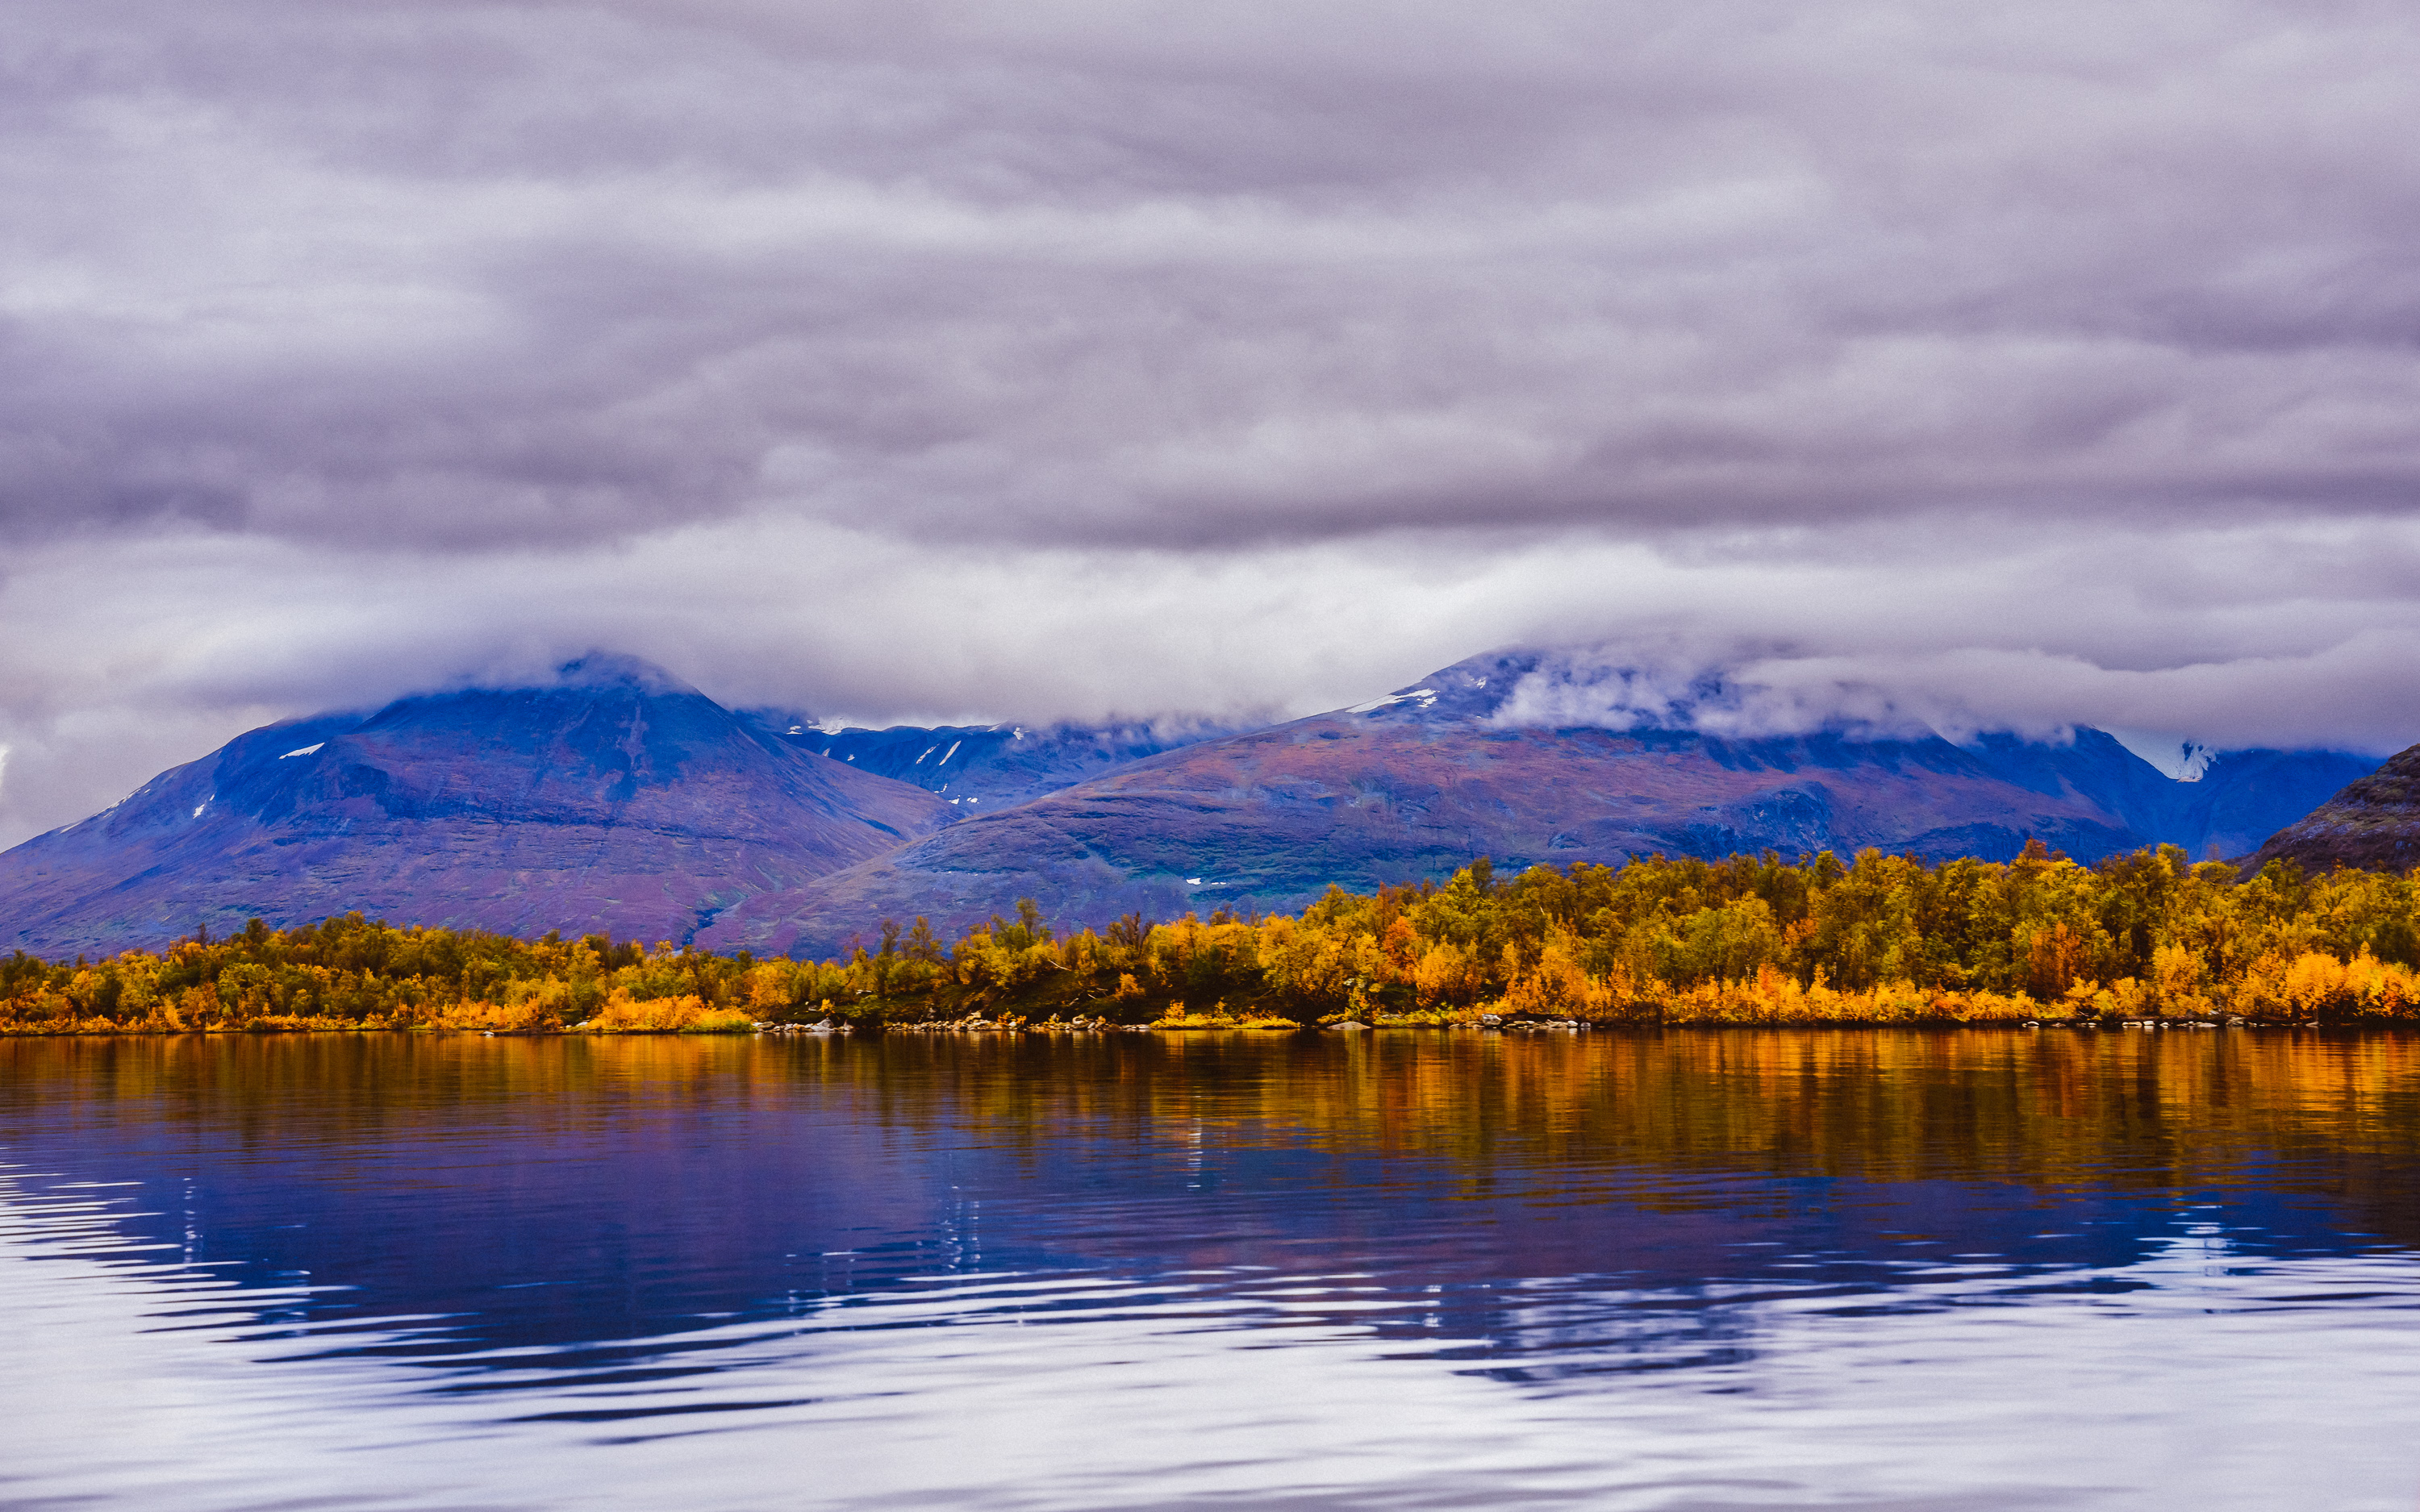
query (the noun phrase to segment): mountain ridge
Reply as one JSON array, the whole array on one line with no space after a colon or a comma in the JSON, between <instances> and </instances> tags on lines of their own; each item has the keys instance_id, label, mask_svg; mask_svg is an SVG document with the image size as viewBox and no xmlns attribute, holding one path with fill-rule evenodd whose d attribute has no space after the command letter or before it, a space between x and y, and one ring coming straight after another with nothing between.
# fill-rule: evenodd
<instances>
[{"instance_id":1,"label":"mountain ridge","mask_svg":"<svg viewBox=\"0 0 2420 1512\"><path fill-rule=\"evenodd\" d=\"M973 811L1009 807L1166 751L1256 728L1193 720L1118 721L1095 725L1066 721L1046 724L825 729L800 716L783 719L774 711L743 711L768 719L777 734L795 747L930 791Z\"/></svg>"},{"instance_id":2,"label":"mountain ridge","mask_svg":"<svg viewBox=\"0 0 2420 1512\"><path fill-rule=\"evenodd\" d=\"M589 658L566 664L550 685L411 695L371 712L319 715L249 731L204 759L168 770L106 810L0 853L0 949L90 950L236 925L256 915L281 924L357 910L416 922L531 934L565 928L684 939L740 898L838 869L946 825L955 814L932 795L796 750L746 724L688 685L646 664Z\"/></svg>"},{"instance_id":3,"label":"mountain ridge","mask_svg":"<svg viewBox=\"0 0 2420 1512\"><path fill-rule=\"evenodd\" d=\"M1544 861L1619 864L1632 855L1863 849L2007 858L2034 838L2088 859L2164 841L2250 843L2373 763L2347 752L2249 753L2231 779L2222 760L2195 784L2168 779L2103 732L2085 730L2064 747L1987 735L1969 748L1939 737L1890 740L1832 733L1735 738L1674 728L1506 725L1497 719L1514 684L1539 666L1539 652L1487 653L1352 707L1171 750L995 814L985 814L790 891L752 898L700 936L719 948L829 954L880 918L923 915L950 929L980 921L1028 895L1064 921L1097 924L1126 911L1164 918L1204 907L1295 909L1332 885L1358 890L1440 877L1481 854L1514 868Z\"/></svg>"},{"instance_id":4,"label":"mountain ridge","mask_svg":"<svg viewBox=\"0 0 2420 1512\"><path fill-rule=\"evenodd\" d=\"M1504 865L1863 848L2005 858L2034 838L2086 859L2164 841L2238 856L2376 764L2348 752L2222 752L2193 783L2170 779L2105 733L2081 727L2063 744L1986 733L1967 743L1832 731L1746 737L1647 723L1633 728L1508 722L1506 702L1542 653L1490 652L1352 707L1258 729L1206 734L1201 725L916 727L828 733L728 710L659 668L602 656L566 664L547 685L413 695L372 711L318 715L249 732L206 758L164 772L110 809L0 854L0 949L84 950L161 940L258 915L276 924L357 910L404 921L522 933L592 930L727 949L827 954L888 917L958 928L1033 896L1054 918L1099 924L1123 913L1297 907L1332 885L1360 889L1441 877L1483 854Z\"/></svg>"}]
</instances>

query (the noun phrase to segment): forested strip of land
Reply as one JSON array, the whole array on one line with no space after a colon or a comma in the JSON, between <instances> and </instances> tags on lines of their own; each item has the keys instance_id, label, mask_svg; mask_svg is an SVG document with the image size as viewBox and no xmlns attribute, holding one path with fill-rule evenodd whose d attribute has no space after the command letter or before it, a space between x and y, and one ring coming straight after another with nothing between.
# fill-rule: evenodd
<instances>
[{"instance_id":1,"label":"forested strip of land","mask_svg":"<svg viewBox=\"0 0 2420 1512\"><path fill-rule=\"evenodd\" d=\"M536 939L388 925L349 915L284 931L265 927L72 964L19 954L0 962L0 1033L359 1028L607 1033L733 1030L824 1021L863 1027L945 1023L1245 1026L1555 1020L1598 1023L1957 1023L2163 1017L2326 1023L2420 1018L2420 929L2413 874L2341 871L2312 877L2283 861L2244 881L2226 863L2192 863L2173 846L2084 866L2034 846L2015 861L1924 863L1868 850L1847 863L1831 854L1538 868L1503 879L1482 859L1443 883L1327 895L1297 916L1124 918L1104 929L1055 929L1031 903L945 945L923 921L879 920L844 959L799 962L588 936Z\"/></svg>"}]
</instances>

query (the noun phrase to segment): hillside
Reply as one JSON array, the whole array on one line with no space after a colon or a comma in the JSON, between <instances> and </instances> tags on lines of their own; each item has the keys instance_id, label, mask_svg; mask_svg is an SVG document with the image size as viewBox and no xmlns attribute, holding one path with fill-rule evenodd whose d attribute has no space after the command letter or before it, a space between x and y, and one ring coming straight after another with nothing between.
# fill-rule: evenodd
<instances>
[{"instance_id":1,"label":"hillside","mask_svg":"<svg viewBox=\"0 0 2420 1512\"><path fill-rule=\"evenodd\" d=\"M2059 746L1993 735L1969 748L1937 738L1876 742L1832 734L1730 740L1683 729L1504 728L1497 718L1512 687L1540 664L1535 653L1472 657L1380 701L1167 752L997 814L987 814L799 888L750 898L699 935L715 948L829 955L879 918L927 916L938 930L977 922L1030 895L1055 919L1098 924L1130 910L1158 918L1218 909L1294 909L1332 885L1357 890L1445 876L1478 855L1509 868L1577 861L1619 864L1632 856L1880 849L1927 857L2012 857L2031 837L2085 860L2168 841L2197 857L2239 852L2372 764L2337 752L2238 752L2217 758L2200 782L2174 781L2096 730Z\"/></svg>"},{"instance_id":2,"label":"hillside","mask_svg":"<svg viewBox=\"0 0 2420 1512\"><path fill-rule=\"evenodd\" d=\"M1546 728L1508 722L1508 693L1541 666L1537 653L1500 653L1460 663L1384 699L1279 726L1199 739L1201 727L996 727L826 732L732 712L643 663L591 657L541 687L477 689L405 699L370 715L329 714L250 733L209 757L162 775L110 810L0 854L0 949L74 954L238 927L256 913L281 926L356 910L396 920L538 934L551 929L775 952L830 953L888 918L954 930L1033 898L1061 923L1297 907L1332 885L1359 890L1445 876L1481 855L1504 866L1778 850L2008 858L2032 838L2085 860L2164 841L2197 858L2240 855L2371 767L2366 758L2324 751L2224 751L2193 782L2171 779L2102 732L2081 729L2070 742L1854 739L1844 733L1730 739L1682 727Z\"/></svg>"},{"instance_id":3,"label":"hillside","mask_svg":"<svg viewBox=\"0 0 2420 1512\"><path fill-rule=\"evenodd\" d=\"M1201 721L1124 722L1098 726L1078 724L856 728L827 731L799 716L784 719L775 716L767 722L790 745L931 792L973 813L999 810L1066 788L1162 752L1237 733L1233 728Z\"/></svg>"},{"instance_id":4,"label":"hillside","mask_svg":"<svg viewBox=\"0 0 2420 1512\"><path fill-rule=\"evenodd\" d=\"M2401 872L2420 863L2420 746L2399 752L2373 773L2354 780L2301 819L2272 836L2245 864L2249 872L2273 859L2292 859L2311 872L2341 868Z\"/></svg>"},{"instance_id":5,"label":"hillside","mask_svg":"<svg viewBox=\"0 0 2420 1512\"><path fill-rule=\"evenodd\" d=\"M55 954L157 944L204 926L224 933L256 914L280 926L356 910L399 922L481 928L529 936L554 930L685 941L721 910L754 893L796 886L939 828L957 811L929 793L791 748L651 666L615 658L588 658L542 687L477 689L403 699L371 714L329 714L255 730L203 759L163 773L106 811L0 854L0 949Z\"/></svg>"}]
</instances>

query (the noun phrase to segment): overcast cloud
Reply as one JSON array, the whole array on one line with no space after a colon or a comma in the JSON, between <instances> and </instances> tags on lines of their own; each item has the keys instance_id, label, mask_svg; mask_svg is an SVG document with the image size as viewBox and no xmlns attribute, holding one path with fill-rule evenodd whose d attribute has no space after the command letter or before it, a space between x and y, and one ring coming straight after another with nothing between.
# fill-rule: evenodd
<instances>
[{"instance_id":1,"label":"overcast cloud","mask_svg":"<svg viewBox=\"0 0 2420 1512\"><path fill-rule=\"evenodd\" d=\"M1574 662L1752 670L1761 720L1911 719L1947 729L2098 723L2214 741L2400 748L2420 732L2420 18L2390 4L1792 4L870 5L20 0L0 55L0 845L77 817L255 722L609 646L656 657L719 696L876 720L1309 710L1351 702L1508 640L1611 647Z\"/></svg>"}]
</instances>

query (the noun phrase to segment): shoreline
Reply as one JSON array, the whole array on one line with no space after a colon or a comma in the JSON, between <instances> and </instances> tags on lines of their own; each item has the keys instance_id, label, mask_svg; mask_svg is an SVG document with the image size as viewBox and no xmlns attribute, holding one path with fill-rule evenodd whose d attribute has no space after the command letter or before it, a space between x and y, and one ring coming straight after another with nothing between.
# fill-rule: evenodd
<instances>
[{"instance_id":1,"label":"shoreline","mask_svg":"<svg viewBox=\"0 0 2420 1512\"><path fill-rule=\"evenodd\" d=\"M1090 1021L1025 1023L939 1021L859 1025L756 1024L743 1027L592 1029L584 1026L495 1029L431 1025L266 1023L200 1026L147 1026L118 1024L0 1026L0 1039L87 1038L169 1039L362 1034L570 1041L638 1039L874 1039L889 1035L1056 1037L1139 1035L1189 1036L1243 1034L1262 1037L1373 1033L1470 1033L1516 1038L1555 1035L1621 1034L1679 1029L1804 1029L1846 1032L1886 1030L1985 1030L2021 1034L2057 1030L2091 1035L2182 1031L2372 1032L2420 1028L2420 1022L2389 1014L2334 1020L2240 1019L2232 1023L2185 1018L2113 1020L1904 1018L1888 1020L1696 1018L1602 1020L1519 1020L1497 1024L1347 1021L1340 1024Z\"/></svg>"}]
</instances>

